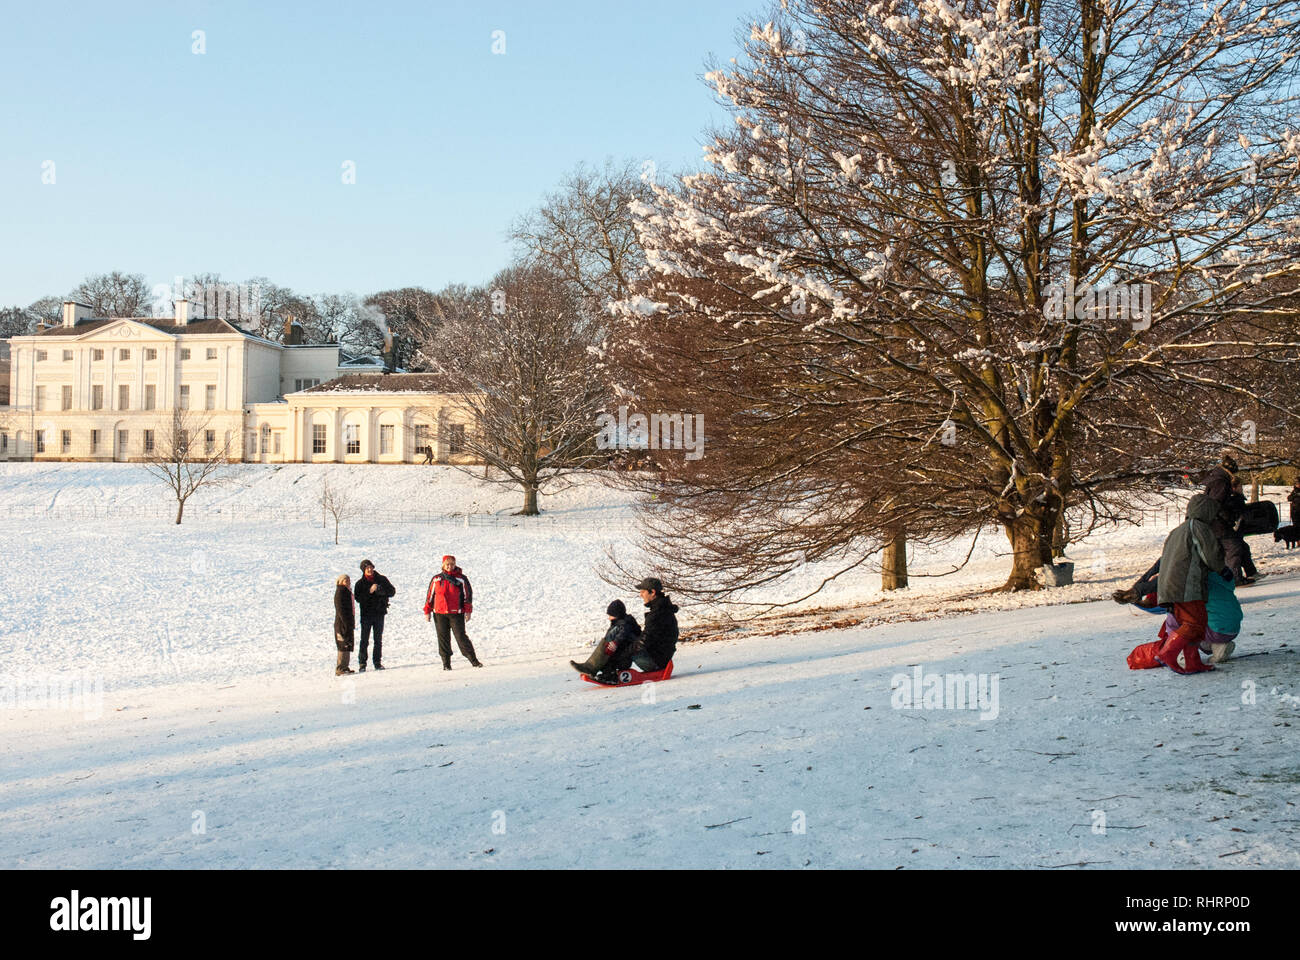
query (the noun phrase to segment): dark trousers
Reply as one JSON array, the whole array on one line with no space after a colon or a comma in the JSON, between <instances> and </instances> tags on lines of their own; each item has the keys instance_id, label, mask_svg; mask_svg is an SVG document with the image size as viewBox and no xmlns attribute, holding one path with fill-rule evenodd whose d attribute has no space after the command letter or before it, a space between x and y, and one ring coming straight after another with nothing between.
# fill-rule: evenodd
<instances>
[{"instance_id":1,"label":"dark trousers","mask_svg":"<svg viewBox=\"0 0 1300 960\"><path fill-rule=\"evenodd\" d=\"M1134 588L1138 595L1140 600L1149 594L1157 591L1157 580L1160 564L1160 560L1158 559L1139 580L1135 583Z\"/></svg>"},{"instance_id":2,"label":"dark trousers","mask_svg":"<svg viewBox=\"0 0 1300 960\"><path fill-rule=\"evenodd\" d=\"M1225 565L1231 569L1235 577L1239 579L1243 576L1254 577L1257 571L1252 558L1250 547L1242 537L1231 532L1221 539L1225 554Z\"/></svg>"},{"instance_id":3,"label":"dark trousers","mask_svg":"<svg viewBox=\"0 0 1300 960\"><path fill-rule=\"evenodd\" d=\"M433 618L437 634L439 654L444 665L450 665L451 653L450 635L454 631L460 653L473 664L477 659L474 648L466 633L464 614L442 614L434 613Z\"/></svg>"},{"instance_id":4,"label":"dark trousers","mask_svg":"<svg viewBox=\"0 0 1300 960\"><path fill-rule=\"evenodd\" d=\"M359 666L366 666L370 635L373 628L374 640L373 663L378 666L382 664L382 639L384 627L384 615L369 617L362 615L361 620L361 634L358 660Z\"/></svg>"},{"instance_id":5,"label":"dark trousers","mask_svg":"<svg viewBox=\"0 0 1300 960\"><path fill-rule=\"evenodd\" d=\"M623 671L633 665L643 672L653 672L663 669L663 665L659 664L646 652L643 642L639 640L616 645L613 651L609 650L606 642L602 639L586 662L595 670Z\"/></svg>"}]
</instances>

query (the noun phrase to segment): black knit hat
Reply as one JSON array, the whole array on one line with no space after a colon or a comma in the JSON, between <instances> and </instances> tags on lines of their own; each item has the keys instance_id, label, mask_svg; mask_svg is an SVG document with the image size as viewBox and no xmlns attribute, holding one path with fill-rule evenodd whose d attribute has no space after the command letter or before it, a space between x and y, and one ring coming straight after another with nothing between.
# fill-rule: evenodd
<instances>
[{"instance_id":1,"label":"black knit hat","mask_svg":"<svg viewBox=\"0 0 1300 960\"><path fill-rule=\"evenodd\" d=\"M369 559L365 559L360 562L360 567L363 572L368 568L373 568L373 564Z\"/></svg>"},{"instance_id":2,"label":"black knit hat","mask_svg":"<svg viewBox=\"0 0 1300 960\"><path fill-rule=\"evenodd\" d=\"M607 608L607 615L618 618L622 618L626 616L626 608L622 600L616 599L611 602Z\"/></svg>"}]
</instances>

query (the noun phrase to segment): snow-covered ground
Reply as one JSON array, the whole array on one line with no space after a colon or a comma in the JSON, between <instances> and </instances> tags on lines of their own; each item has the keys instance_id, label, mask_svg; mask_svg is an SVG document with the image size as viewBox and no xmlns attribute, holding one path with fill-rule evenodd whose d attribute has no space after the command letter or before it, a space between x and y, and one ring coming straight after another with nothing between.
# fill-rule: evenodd
<instances>
[{"instance_id":1,"label":"snow-covered ground","mask_svg":"<svg viewBox=\"0 0 1300 960\"><path fill-rule=\"evenodd\" d=\"M147 514L159 494L137 467L0 464L0 537L7 544L1 605L0 867L372 866L1054 866L1077 863L1135 867L1299 866L1297 624L1300 612L1300 557L1261 537L1250 541L1270 579L1241 592L1247 615L1238 653L1254 654L1197 677L1126 669L1126 652L1153 635L1157 620L1099 599L1149 564L1168 530L1163 524L1110 531L1072 549L1079 584L1017 597L976 593L1006 578L1005 544L989 537L962 573L883 599L867 573L814 602L837 609L679 648L676 677L662 685L608 691L581 683L566 663L598 638L612 591L591 572L608 547L628 547L626 496L590 483L543 502L548 523L378 522L396 513L503 514L517 507L513 491L481 486L446 468L328 468L367 502L368 518L344 526L340 547L315 521L268 518L312 513L319 468L242 468L240 485L200 502L180 529ZM385 673L333 677L331 583L365 555L399 588L385 635ZM471 633L486 669L442 671L419 607L428 578L445 552L458 555L477 590ZM973 675L987 696L982 709L899 709L900 683L921 675ZM947 570L966 554L964 543L914 555L913 572ZM36 683L54 678L83 688L60 705L37 695ZM687 632L714 616L686 603L679 615Z\"/></svg>"}]
</instances>

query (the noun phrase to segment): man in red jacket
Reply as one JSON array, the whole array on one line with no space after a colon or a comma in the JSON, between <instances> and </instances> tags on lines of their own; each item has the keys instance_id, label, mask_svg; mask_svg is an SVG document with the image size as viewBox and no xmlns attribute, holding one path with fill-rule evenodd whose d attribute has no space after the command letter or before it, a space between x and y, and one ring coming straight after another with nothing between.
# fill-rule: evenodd
<instances>
[{"instance_id":1,"label":"man in red jacket","mask_svg":"<svg viewBox=\"0 0 1300 960\"><path fill-rule=\"evenodd\" d=\"M467 577L457 565L454 555L443 556L441 571L432 578L429 585L423 610L427 621L433 620L437 632L439 653L445 670L451 670L451 657L450 634L454 631L461 654L468 659L473 667L482 667L476 656L473 646L466 633L465 624L472 614L472 589Z\"/></svg>"}]
</instances>

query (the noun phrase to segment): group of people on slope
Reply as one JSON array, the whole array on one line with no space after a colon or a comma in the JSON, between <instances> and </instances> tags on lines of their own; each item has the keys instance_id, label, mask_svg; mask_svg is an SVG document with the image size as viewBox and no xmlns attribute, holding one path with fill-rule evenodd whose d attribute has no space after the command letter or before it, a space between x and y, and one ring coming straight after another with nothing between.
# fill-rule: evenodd
<instances>
[{"instance_id":1,"label":"group of people on slope","mask_svg":"<svg viewBox=\"0 0 1300 960\"><path fill-rule=\"evenodd\" d=\"M569 661L575 669L603 682L616 682L619 672L633 665L646 672L662 671L672 660L679 636L676 614L679 609L664 593L661 580L648 577L635 586L645 606L645 630L618 599L609 604L606 613L610 623L604 636L586 662ZM347 573L337 578L334 599L334 632L337 655L335 675L355 674L350 665L356 630L356 610L360 612L361 634L358 671L366 672L370 638L374 638L372 663L376 670L382 670L382 637L390 600L397 592L388 578L379 573L368 558L360 563L362 574L354 586ZM451 638L454 634L461 655L474 667L482 667L465 627L472 615L473 595L472 585L452 554L442 557L441 569L430 579L423 608L426 621L435 623L438 647L444 670L451 670Z\"/></svg>"},{"instance_id":2,"label":"group of people on slope","mask_svg":"<svg viewBox=\"0 0 1300 960\"><path fill-rule=\"evenodd\" d=\"M353 674L348 662L354 647L356 620L355 611L360 610L361 634L359 657L359 672L366 672L370 637L373 631L374 641L372 664L376 670L382 670L382 636L390 599L397 593L388 578L378 573L369 559L361 561L362 576L353 588L349 575L341 575L336 582L334 632L337 655L335 675ZM434 622L438 640L438 647L444 670L451 670L450 636L454 633L460 651L473 667L482 667L464 627L472 612L472 586L452 555L443 556L441 568L430 581L423 610L427 621Z\"/></svg>"},{"instance_id":3,"label":"group of people on slope","mask_svg":"<svg viewBox=\"0 0 1300 960\"><path fill-rule=\"evenodd\" d=\"M1219 462L1203 479L1204 489L1188 501L1185 520L1167 536L1160 559L1131 587L1114 593L1115 602L1165 611L1158 643L1152 646L1154 662L1182 674L1203 672L1233 656L1244 615L1235 589L1255 583L1260 576L1240 528L1246 504L1236 460L1226 451ZM1300 483L1290 495L1293 523L1300 501ZM1209 655L1209 664L1201 661L1201 654Z\"/></svg>"}]
</instances>

